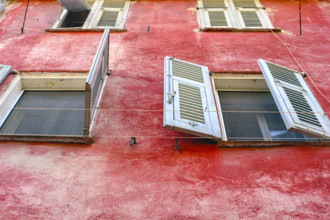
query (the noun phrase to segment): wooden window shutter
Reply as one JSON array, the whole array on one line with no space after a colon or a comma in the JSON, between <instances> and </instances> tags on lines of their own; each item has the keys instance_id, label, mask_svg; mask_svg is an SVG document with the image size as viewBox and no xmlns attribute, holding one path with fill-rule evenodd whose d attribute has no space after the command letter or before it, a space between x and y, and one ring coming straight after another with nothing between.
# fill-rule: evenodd
<instances>
[{"instance_id":1,"label":"wooden window shutter","mask_svg":"<svg viewBox=\"0 0 330 220\"><path fill-rule=\"evenodd\" d=\"M84 135L88 135L94 119L96 115L99 102L107 73L109 68L108 66L109 54L110 32L110 28L106 27L92 64L86 82L85 108L84 125Z\"/></svg>"},{"instance_id":2,"label":"wooden window shutter","mask_svg":"<svg viewBox=\"0 0 330 220\"><path fill-rule=\"evenodd\" d=\"M270 62L260 59L258 61L269 88L286 126L289 131L297 132L315 137L330 137L330 123L328 118L317 101L310 89L300 74L295 71Z\"/></svg>"},{"instance_id":3,"label":"wooden window shutter","mask_svg":"<svg viewBox=\"0 0 330 220\"><path fill-rule=\"evenodd\" d=\"M221 138L220 125L217 112L211 85L210 80L209 72L207 67L191 63L168 57L165 58L164 85L164 127L168 129L180 131L199 136Z\"/></svg>"}]
</instances>

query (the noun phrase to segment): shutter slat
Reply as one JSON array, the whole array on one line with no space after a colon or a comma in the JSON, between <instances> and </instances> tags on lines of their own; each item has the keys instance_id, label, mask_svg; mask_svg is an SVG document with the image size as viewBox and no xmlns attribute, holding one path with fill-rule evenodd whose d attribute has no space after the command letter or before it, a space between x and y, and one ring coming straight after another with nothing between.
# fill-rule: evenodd
<instances>
[{"instance_id":1,"label":"shutter slat","mask_svg":"<svg viewBox=\"0 0 330 220\"><path fill-rule=\"evenodd\" d=\"M233 0L234 5L235 7L250 8L256 8L257 6L254 0Z\"/></svg>"},{"instance_id":2,"label":"shutter slat","mask_svg":"<svg viewBox=\"0 0 330 220\"><path fill-rule=\"evenodd\" d=\"M254 11L241 11L241 14L246 27L262 27L262 25L256 12Z\"/></svg>"},{"instance_id":3,"label":"shutter slat","mask_svg":"<svg viewBox=\"0 0 330 220\"><path fill-rule=\"evenodd\" d=\"M204 82L203 79L203 73L201 67L188 64L184 62L176 61L178 60L173 60L172 64L173 66L173 75L176 76L178 76L187 79L202 83Z\"/></svg>"},{"instance_id":4,"label":"shutter slat","mask_svg":"<svg viewBox=\"0 0 330 220\"><path fill-rule=\"evenodd\" d=\"M283 120L288 130L302 133L310 136L319 137L330 137L330 123L327 117L306 83L300 75L294 71L278 65L259 59L259 64L277 106L280 111Z\"/></svg>"},{"instance_id":5,"label":"shutter slat","mask_svg":"<svg viewBox=\"0 0 330 220\"><path fill-rule=\"evenodd\" d=\"M228 26L227 20L226 19L224 11L209 11L208 14L209 12L209 17L211 26Z\"/></svg>"},{"instance_id":6,"label":"shutter slat","mask_svg":"<svg viewBox=\"0 0 330 220\"><path fill-rule=\"evenodd\" d=\"M311 112L312 110L309 105L307 101L303 95L301 94L303 93L296 92L292 90L285 88L284 89L284 90L286 93L295 110L299 110L303 112ZM322 127L319 122L315 115L316 114L310 114L307 118L307 116L301 113L297 112L298 118L302 121L313 124L314 125L320 127Z\"/></svg>"},{"instance_id":7,"label":"shutter slat","mask_svg":"<svg viewBox=\"0 0 330 220\"><path fill-rule=\"evenodd\" d=\"M226 7L224 0L203 0L203 7L206 8L222 8Z\"/></svg>"}]
</instances>

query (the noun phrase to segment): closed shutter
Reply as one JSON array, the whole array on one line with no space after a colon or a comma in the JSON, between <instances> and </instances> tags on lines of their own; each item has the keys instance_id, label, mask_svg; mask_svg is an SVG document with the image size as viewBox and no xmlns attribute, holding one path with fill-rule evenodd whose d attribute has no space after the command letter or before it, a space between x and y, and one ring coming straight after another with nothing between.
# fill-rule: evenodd
<instances>
[{"instance_id":1,"label":"closed shutter","mask_svg":"<svg viewBox=\"0 0 330 220\"><path fill-rule=\"evenodd\" d=\"M206 67L167 57L165 58L164 85L164 128L175 130L195 135L209 137L221 138L220 126L211 85L208 68Z\"/></svg>"},{"instance_id":2,"label":"closed shutter","mask_svg":"<svg viewBox=\"0 0 330 220\"><path fill-rule=\"evenodd\" d=\"M5 65L0 65L0 85L6 77L10 72L11 70L11 66Z\"/></svg>"},{"instance_id":3,"label":"closed shutter","mask_svg":"<svg viewBox=\"0 0 330 220\"><path fill-rule=\"evenodd\" d=\"M202 1L203 3L203 7L206 8L225 8L226 6L224 0L204 0Z\"/></svg>"},{"instance_id":4,"label":"closed shutter","mask_svg":"<svg viewBox=\"0 0 330 220\"><path fill-rule=\"evenodd\" d=\"M262 25L256 11L245 11L241 10L240 12L244 22L246 28L247 27L262 27Z\"/></svg>"},{"instance_id":5,"label":"closed shutter","mask_svg":"<svg viewBox=\"0 0 330 220\"><path fill-rule=\"evenodd\" d=\"M79 12L90 11L90 8L87 3L83 0L58 0L59 3L67 10L71 12Z\"/></svg>"},{"instance_id":6,"label":"closed shutter","mask_svg":"<svg viewBox=\"0 0 330 220\"><path fill-rule=\"evenodd\" d=\"M278 65L259 59L259 64L274 99L280 112L286 126L289 131L297 132L311 136L318 137L330 137L330 123L328 118L324 112L301 75L294 71Z\"/></svg>"}]
</instances>

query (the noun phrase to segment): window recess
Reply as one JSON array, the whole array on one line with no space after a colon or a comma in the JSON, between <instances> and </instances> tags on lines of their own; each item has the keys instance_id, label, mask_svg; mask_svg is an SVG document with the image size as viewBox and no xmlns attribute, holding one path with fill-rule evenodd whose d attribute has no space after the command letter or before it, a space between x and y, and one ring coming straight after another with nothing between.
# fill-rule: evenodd
<instances>
[{"instance_id":1,"label":"window recess","mask_svg":"<svg viewBox=\"0 0 330 220\"><path fill-rule=\"evenodd\" d=\"M198 0L198 9L199 13L200 29L204 31L212 30L227 31L269 31L270 28L274 31L281 31L273 27L266 12L264 7L260 4L259 0Z\"/></svg>"},{"instance_id":2,"label":"window recess","mask_svg":"<svg viewBox=\"0 0 330 220\"><path fill-rule=\"evenodd\" d=\"M172 58L166 56L165 60L164 83L164 128L180 131L207 138L219 139L219 145L226 146L256 146L261 145L265 146L284 145L291 144L295 145L308 143L318 145L328 144L330 140L330 125L329 120L308 87L301 75L297 72L263 60L258 60L264 76L253 74L211 74L211 84L207 67L194 64Z\"/></svg>"},{"instance_id":3,"label":"window recess","mask_svg":"<svg viewBox=\"0 0 330 220\"><path fill-rule=\"evenodd\" d=\"M55 23L51 28L47 29L47 31L102 31L106 26L110 27L112 31L125 31L125 24L130 6L131 1L119 0L92 0L86 1L80 0L72 4L70 0L58 0L61 4L63 6L63 10L59 17Z\"/></svg>"},{"instance_id":4,"label":"window recess","mask_svg":"<svg viewBox=\"0 0 330 220\"><path fill-rule=\"evenodd\" d=\"M106 28L89 73L21 73L14 78L9 86L6 90L0 97L0 140L21 141L39 141L62 142L69 142L90 144L94 141L90 134L97 111L98 105L100 101L108 70L109 33L110 29Z\"/></svg>"}]
</instances>

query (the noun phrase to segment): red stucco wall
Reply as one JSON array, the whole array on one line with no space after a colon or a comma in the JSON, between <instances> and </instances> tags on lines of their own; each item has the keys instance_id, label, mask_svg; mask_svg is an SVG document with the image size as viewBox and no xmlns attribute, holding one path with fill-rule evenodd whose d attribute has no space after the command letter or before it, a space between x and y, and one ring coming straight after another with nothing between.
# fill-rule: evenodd
<instances>
[{"instance_id":1,"label":"red stucco wall","mask_svg":"<svg viewBox=\"0 0 330 220\"><path fill-rule=\"evenodd\" d=\"M0 143L0 218L9 219L23 218L70 219L152 218L183 219L190 217L208 219L267 218L294 218L329 219L330 152L328 147L300 147L232 149L218 149L213 142L201 139L179 139L180 152L174 152L174 137L190 137L181 133L162 129L163 87L163 62L165 55L207 66L214 72L260 72L256 59L261 58L295 69L300 70L285 46L271 33L259 33L199 32L195 0L177 1L138 1L131 6L126 26L128 32L110 34L110 68L113 74L108 78L93 132L95 144L88 147L74 145L35 143ZM21 71L88 71L101 38L101 33L50 33L43 31L55 22L61 10L60 4L56 1L31 1L27 17L24 34L20 33L26 1L18 1L8 6L5 14L0 17L0 63L10 65ZM330 46L329 42L330 26L330 3L325 1L302 0L303 20L303 35L299 37L298 14L298 1L262 0L274 26L283 29L277 36L285 42L301 65L312 78L324 97L312 87L315 94L325 111L329 112L330 86L329 74ZM129 147L129 136L137 136L137 145ZM151 31L147 33L147 26L151 26Z\"/></svg>"}]
</instances>

